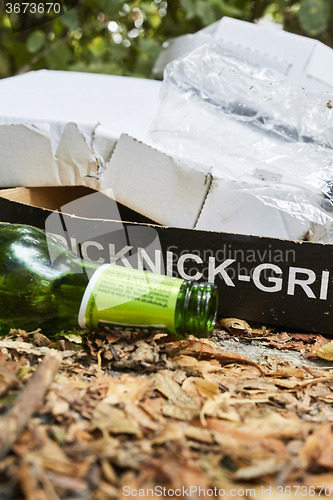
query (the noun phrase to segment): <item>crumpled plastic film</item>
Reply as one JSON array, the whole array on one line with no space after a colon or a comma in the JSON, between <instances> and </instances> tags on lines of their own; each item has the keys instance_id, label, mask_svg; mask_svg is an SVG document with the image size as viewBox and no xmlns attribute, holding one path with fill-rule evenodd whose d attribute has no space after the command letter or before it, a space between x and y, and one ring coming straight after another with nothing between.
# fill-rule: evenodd
<instances>
[{"instance_id":1,"label":"crumpled plastic film","mask_svg":"<svg viewBox=\"0 0 333 500\"><path fill-rule=\"evenodd\" d=\"M312 142L333 147L333 96L327 93L291 85L283 75L271 69L252 64L223 49L216 45L204 45L185 57L175 60L167 66L164 77L165 81L174 81L183 92L197 95L200 99L220 108L225 114L235 116L238 121L253 125L261 129L274 132L287 140L307 142Z\"/></svg>"},{"instance_id":2,"label":"crumpled plastic film","mask_svg":"<svg viewBox=\"0 0 333 500\"><path fill-rule=\"evenodd\" d=\"M193 161L206 166L215 178L241 183L240 193L244 193L244 182L250 191L261 185L268 193L271 186L271 196L260 200L263 206L273 207L288 218L300 223L300 231L289 230L287 222L285 232L276 236L317 241L333 241L332 205L333 197L333 95L292 85L287 79L276 71L249 63L215 45L205 45L184 57L171 62L166 69L162 85L160 105L150 130L151 137L158 146L181 161ZM267 235L248 219L247 234ZM277 186L283 187L284 203L274 198ZM297 207L294 194L294 187L302 190L300 195L303 200ZM222 221L217 230L226 230ZM233 231L237 232L236 216ZM304 220L309 224L304 232Z\"/></svg>"}]
</instances>

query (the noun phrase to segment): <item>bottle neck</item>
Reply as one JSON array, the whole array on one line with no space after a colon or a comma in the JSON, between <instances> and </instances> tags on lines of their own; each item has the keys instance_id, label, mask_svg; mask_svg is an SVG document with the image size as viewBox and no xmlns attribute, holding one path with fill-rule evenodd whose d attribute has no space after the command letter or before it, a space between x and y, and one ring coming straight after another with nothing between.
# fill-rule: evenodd
<instances>
[{"instance_id":1,"label":"bottle neck","mask_svg":"<svg viewBox=\"0 0 333 500\"><path fill-rule=\"evenodd\" d=\"M192 334L198 337L208 337L212 332L215 325L217 310L218 295L216 286L209 283L203 283L185 280L181 286L176 306L175 317L175 327L178 334L181 335Z\"/></svg>"}]
</instances>

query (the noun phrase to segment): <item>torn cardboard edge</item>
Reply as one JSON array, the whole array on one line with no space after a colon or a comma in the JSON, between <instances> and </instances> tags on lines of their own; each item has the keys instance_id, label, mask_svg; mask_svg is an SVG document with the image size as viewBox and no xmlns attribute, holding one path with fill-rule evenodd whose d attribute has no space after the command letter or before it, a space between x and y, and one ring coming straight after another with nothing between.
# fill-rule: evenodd
<instances>
[{"instance_id":1,"label":"torn cardboard edge","mask_svg":"<svg viewBox=\"0 0 333 500\"><path fill-rule=\"evenodd\" d=\"M64 125L56 124L30 123L32 124L14 124L0 125L1 163L4 167L0 173L0 183L1 187L46 185L50 186L71 185L82 185L90 178L97 178L100 166L99 155L90 146L90 136L93 130L84 130L74 123L68 123Z\"/></svg>"},{"instance_id":2,"label":"torn cardboard edge","mask_svg":"<svg viewBox=\"0 0 333 500\"><path fill-rule=\"evenodd\" d=\"M224 317L238 317L265 324L270 324L333 335L333 288L332 245L318 243L283 240L279 239L155 225L148 222L140 222L136 213L127 213L126 218L118 212L118 219L95 218L86 202L90 196L94 206L94 196L102 197L109 204L111 199L86 187L72 187L17 188L0 190L0 209L3 221L34 225L59 236L73 252L87 259L100 263L108 262L188 279L208 280L217 284L220 298L219 314ZM73 211L79 207L88 209L88 214ZM61 211L53 210L57 204L61 206Z\"/></svg>"},{"instance_id":3,"label":"torn cardboard edge","mask_svg":"<svg viewBox=\"0 0 333 500\"><path fill-rule=\"evenodd\" d=\"M190 165L179 162L166 154L125 134L121 134L119 139L101 127L84 127L75 123L59 124L47 124L39 123L23 124L15 123L0 125L0 142L3 146L1 161L6 167L0 172L0 183L1 187L23 186L27 187L83 185L102 192L143 215L162 224L186 227L194 227L199 215L210 184L210 174L199 165ZM149 209L147 205L147 196L149 196ZM169 212L165 210L165 206L169 206ZM132 168L135 157L135 169ZM18 142L22 147L17 148Z\"/></svg>"}]
</instances>

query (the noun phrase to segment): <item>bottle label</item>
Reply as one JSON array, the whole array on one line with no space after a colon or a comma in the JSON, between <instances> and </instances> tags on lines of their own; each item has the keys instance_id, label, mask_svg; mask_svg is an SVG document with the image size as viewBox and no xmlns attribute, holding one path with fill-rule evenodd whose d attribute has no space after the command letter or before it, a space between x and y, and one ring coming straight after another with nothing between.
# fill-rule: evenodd
<instances>
[{"instance_id":1,"label":"bottle label","mask_svg":"<svg viewBox=\"0 0 333 500\"><path fill-rule=\"evenodd\" d=\"M145 271L140 271L110 264L106 264L97 269L90 280L83 296L79 312L79 325L83 328L102 328L106 326L124 330L160 330L175 333L175 309L178 296L183 280L155 274Z\"/></svg>"}]
</instances>

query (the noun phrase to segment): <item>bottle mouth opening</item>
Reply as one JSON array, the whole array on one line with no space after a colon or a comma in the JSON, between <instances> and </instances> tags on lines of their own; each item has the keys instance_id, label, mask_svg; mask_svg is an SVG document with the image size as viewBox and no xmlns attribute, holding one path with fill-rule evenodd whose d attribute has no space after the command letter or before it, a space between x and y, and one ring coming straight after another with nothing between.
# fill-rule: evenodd
<instances>
[{"instance_id":1,"label":"bottle mouth opening","mask_svg":"<svg viewBox=\"0 0 333 500\"><path fill-rule=\"evenodd\" d=\"M217 288L214 284L185 281L181 288L181 298L179 308L176 308L176 331L181 335L194 335L198 337L209 337L213 330L215 325L217 313L218 295Z\"/></svg>"}]
</instances>

